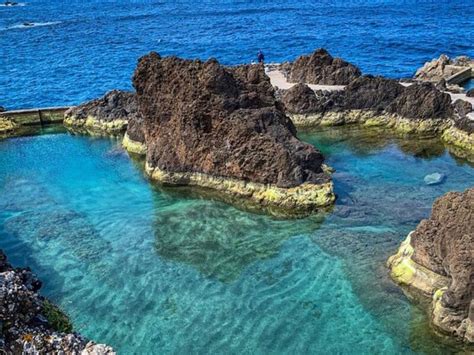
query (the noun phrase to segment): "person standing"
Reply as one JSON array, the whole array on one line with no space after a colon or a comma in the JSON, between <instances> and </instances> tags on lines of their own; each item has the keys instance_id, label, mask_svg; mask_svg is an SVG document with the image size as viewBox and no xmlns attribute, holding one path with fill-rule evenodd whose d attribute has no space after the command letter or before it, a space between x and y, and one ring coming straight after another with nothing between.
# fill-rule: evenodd
<instances>
[{"instance_id":1,"label":"person standing","mask_svg":"<svg viewBox=\"0 0 474 355\"><path fill-rule=\"evenodd\" d=\"M260 50L259 49L257 56L258 63L264 63L264 58L265 60L263 52Z\"/></svg>"}]
</instances>

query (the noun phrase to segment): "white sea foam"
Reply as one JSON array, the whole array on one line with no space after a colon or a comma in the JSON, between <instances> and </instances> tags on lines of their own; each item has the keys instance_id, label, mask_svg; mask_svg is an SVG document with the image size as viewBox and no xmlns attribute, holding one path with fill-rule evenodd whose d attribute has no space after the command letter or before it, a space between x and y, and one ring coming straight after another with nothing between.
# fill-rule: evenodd
<instances>
[{"instance_id":1,"label":"white sea foam","mask_svg":"<svg viewBox=\"0 0 474 355\"><path fill-rule=\"evenodd\" d=\"M21 6L19 7L25 6L28 4L26 3L17 3L13 5L8 5L4 3L2 3L1 5L0 3L0 7L14 7Z\"/></svg>"},{"instance_id":2,"label":"white sea foam","mask_svg":"<svg viewBox=\"0 0 474 355\"><path fill-rule=\"evenodd\" d=\"M27 24L25 23L15 25L5 28L5 30L12 29L21 29L39 27L55 25L61 23L61 21L53 21L51 22L28 22Z\"/></svg>"}]
</instances>

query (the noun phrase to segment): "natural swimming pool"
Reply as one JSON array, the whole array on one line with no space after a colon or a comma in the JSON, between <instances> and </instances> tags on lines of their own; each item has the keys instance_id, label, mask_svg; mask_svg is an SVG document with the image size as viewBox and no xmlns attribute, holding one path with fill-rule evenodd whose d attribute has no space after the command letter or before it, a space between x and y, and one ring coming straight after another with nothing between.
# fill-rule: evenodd
<instances>
[{"instance_id":1,"label":"natural swimming pool","mask_svg":"<svg viewBox=\"0 0 474 355\"><path fill-rule=\"evenodd\" d=\"M334 180L339 198L333 211L298 220L280 220L264 215L249 213L226 204L155 187L144 178L139 161L131 160L116 140L77 136L61 133L14 138L0 141L0 244L14 265L30 265L44 282L43 293L62 306L70 315L77 329L94 340L112 345L121 353L314 353L323 350L328 353L445 353L453 349L430 333L424 313L409 302L400 290L388 277L385 261L421 219L428 216L435 198L450 190L463 190L474 183L473 163L453 156L435 139L419 140L398 138L379 130L361 130L352 126L301 134L301 138L319 147L327 158L327 163L336 169ZM436 172L446 174L444 184L429 186L423 182L424 176Z\"/></svg>"}]
</instances>

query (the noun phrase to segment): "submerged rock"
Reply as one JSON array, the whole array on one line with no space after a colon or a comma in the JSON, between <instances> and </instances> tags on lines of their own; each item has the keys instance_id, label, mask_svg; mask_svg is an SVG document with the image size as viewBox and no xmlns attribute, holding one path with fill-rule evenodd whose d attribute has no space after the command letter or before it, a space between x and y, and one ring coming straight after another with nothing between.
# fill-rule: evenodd
<instances>
[{"instance_id":1,"label":"submerged rock","mask_svg":"<svg viewBox=\"0 0 474 355\"><path fill-rule=\"evenodd\" d=\"M361 70L352 64L345 61L340 58L333 58L325 49L320 48L310 55L298 57L289 67L287 63L286 65L285 70L288 74L289 81L299 83L321 84L328 85L346 85L361 75Z\"/></svg>"},{"instance_id":2,"label":"submerged rock","mask_svg":"<svg viewBox=\"0 0 474 355\"><path fill-rule=\"evenodd\" d=\"M439 329L470 343L474 343L474 285L472 281L474 277L474 259L473 255L474 237L474 187L462 193L458 192L450 192L435 201L430 219L421 222L402 244L397 254L391 257L388 262L392 278L400 284L407 287L409 293L420 293L425 296L432 298L431 317L434 325Z\"/></svg>"},{"instance_id":3,"label":"submerged rock","mask_svg":"<svg viewBox=\"0 0 474 355\"><path fill-rule=\"evenodd\" d=\"M70 128L92 134L118 134L122 133L126 130L128 122L138 114L135 96L133 93L115 90L109 92L101 98L90 101L75 107L70 108L65 114L64 125Z\"/></svg>"},{"instance_id":4,"label":"submerged rock","mask_svg":"<svg viewBox=\"0 0 474 355\"><path fill-rule=\"evenodd\" d=\"M311 210L316 207L332 204L334 197L330 176L322 171L323 155L312 146L297 140L295 128L276 100L274 90L261 65L246 65L229 68L222 66L213 58L205 62L180 59L175 57L162 58L153 52L140 59L133 80L142 117L147 150L146 159L147 170L151 177L164 183L175 185L196 185L219 190L253 200L264 206L273 205L287 209L300 208Z\"/></svg>"},{"instance_id":5,"label":"submerged rock","mask_svg":"<svg viewBox=\"0 0 474 355\"><path fill-rule=\"evenodd\" d=\"M111 347L101 344L96 344L87 340L80 335L72 332L72 326L68 318L59 308L37 293L42 284L28 268L13 268L8 262L4 253L0 249L0 317L1 323L0 350L8 354L48 354L52 353L83 354L116 354Z\"/></svg>"},{"instance_id":6,"label":"submerged rock","mask_svg":"<svg viewBox=\"0 0 474 355\"><path fill-rule=\"evenodd\" d=\"M424 176L424 180L425 184L430 185L434 185L439 184L443 182L445 178L445 175L440 173L435 173Z\"/></svg>"}]
</instances>

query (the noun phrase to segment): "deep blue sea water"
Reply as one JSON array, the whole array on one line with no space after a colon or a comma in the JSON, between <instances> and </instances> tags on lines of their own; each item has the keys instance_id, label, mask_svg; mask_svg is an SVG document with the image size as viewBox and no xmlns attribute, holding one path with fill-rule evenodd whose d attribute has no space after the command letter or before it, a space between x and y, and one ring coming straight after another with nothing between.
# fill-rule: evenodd
<instances>
[{"instance_id":1,"label":"deep blue sea water","mask_svg":"<svg viewBox=\"0 0 474 355\"><path fill-rule=\"evenodd\" d=\"M333 55L341 56L360 66L364 72L396 77L411 76L417 68L426 61L443 53L453 56L464 54L473 56L474 20L474 7L472 1L401 1L397 0L341 1L168 1L74 1L32 0L19 7L0 7L0 105L11 109L20 108L74 104L96 97L114 88L131 89L131 77L138 58L152 49L162 54L205 59L212 56L226 64L247 63L254 59L258 49L264 50L268 61L277 62L291 59L320 47L326 47ZM38 23L37 27L22 28L24 22Z\"/></svg>"},{"instance_id":2,"label":"deep blue sea water","mask_svg":"<svg viewBox=\"0 0 474 355\"><path fill-rule=\"evenodd\" d=\"M474 180L474 168L467 161L451 156L437 140L405 140L383 135L382 131L360 130L356 128L332 128L324 131L301 133L301 138L320 147L335 171L334 178L338 199L334 211L296 220L281 220L244 211L224 203L154 186L145 179L140 161L131 160L116 140L58 134L16 138L0 141L0 244L15 265L29 265L44 282L43 292L69 313L78 331L91 338L112 345L122 354L389 354L450 354L456 349L453 345L444 343L431 332L424 312L411 303L388 277L385 261L420 220L428 216L434 199L448 191L466 189ZM445 183L434 186L425 185L423 177L434 172L446 174Z\"/></svg>"}]
</instances>

